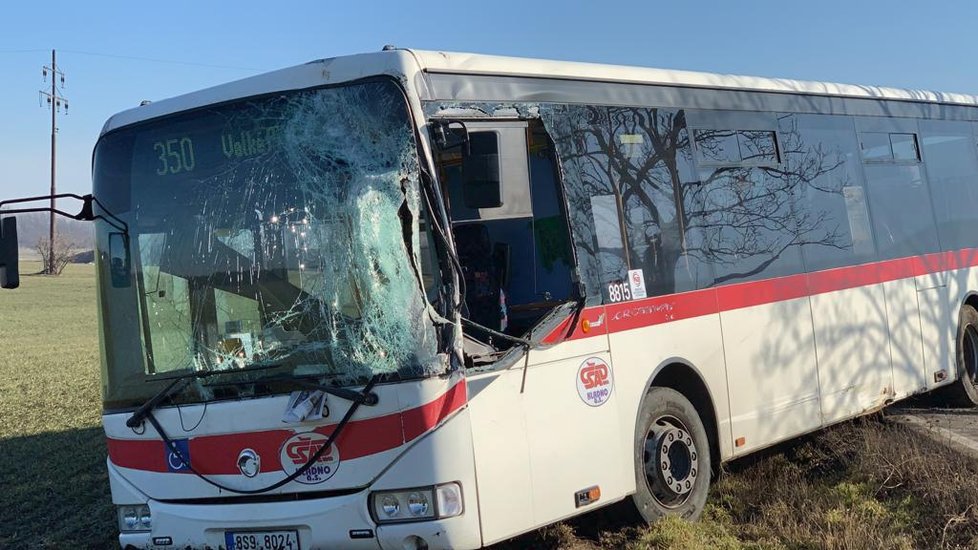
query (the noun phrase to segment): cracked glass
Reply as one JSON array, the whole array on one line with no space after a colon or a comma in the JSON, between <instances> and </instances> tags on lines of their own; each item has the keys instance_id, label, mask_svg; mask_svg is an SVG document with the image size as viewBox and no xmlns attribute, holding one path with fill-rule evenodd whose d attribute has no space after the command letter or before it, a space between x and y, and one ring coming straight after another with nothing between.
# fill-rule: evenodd
<instances>
[{"instance_id":1,"label":"cracked glass","mask_svg":"<svg viewBox=\"0 0 978 550\"><path fill-rule=\"evenodd\" d=\"M434 331L435 314L425 294L435 296L440 285L420 203L416 144L403 94L393 81L377 81L339 87L274 94L176 115L107 135L98 145L95 158L95 191L111 211L129 223L134 285L118 289L108 277L107 228L99 228L100 295L106 404L124 402L154 393L159 385L144 383L160 376L195 371L267 366L269 371L242 373L236 379L305 376L327 377L332 384L357 384L378 373L408 378L442 373L447 368ZM236 385L234 392L198 382L189 400L207 400L228 393L259 392L259 385Z\"/></svg>"}]
</instances>

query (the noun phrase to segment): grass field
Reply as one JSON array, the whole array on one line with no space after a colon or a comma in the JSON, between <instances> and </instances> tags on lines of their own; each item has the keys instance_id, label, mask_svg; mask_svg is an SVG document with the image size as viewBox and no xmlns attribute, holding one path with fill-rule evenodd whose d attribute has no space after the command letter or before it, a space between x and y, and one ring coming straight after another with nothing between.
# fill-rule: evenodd
<instances>
[{"instance_id":1,"label":"grass field","mask_svg":"<svg viewBox=\"0 0 978 550\"><path fill-rule=\"evenodd\" d=\"M114 510L111 506L105 469L105 446L100 424L100 397L97 329L93 265L70 265L61 277L21 276L21 289L0 291L0 547L107 548L116 544ZM40 264L23 263L22 273L38 272Z\"/></svg>"},{"instance_id":2,"label":"grass field","mask_svg":"<svg viewBox=\"0 0 978 550\"><path fill-rule=\"evenodd\" d=\"M714 487L702 522L668 520L649 527L638 524L620 505L530 533L499 546L501 548L664 548L673 549L699 548L846 549L871 548L978 548L978 464L878 416L834 428L758 457L731 465ZM116 544L116 526L105 473L105 446L100 424L100 399L95 297L92 265L70 265L62 277L24 276L20 290L0 292L0 548L113 548ZM25 264L22 272L36 271L37 265Z\"/></svg>"}]
</instances>

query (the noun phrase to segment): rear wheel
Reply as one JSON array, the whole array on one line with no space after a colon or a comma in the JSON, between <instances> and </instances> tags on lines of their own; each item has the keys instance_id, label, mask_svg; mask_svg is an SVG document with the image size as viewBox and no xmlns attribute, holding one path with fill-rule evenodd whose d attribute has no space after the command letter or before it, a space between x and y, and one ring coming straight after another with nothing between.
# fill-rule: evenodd
<instances>
[{"instance_id":1,"label":"rear wheel","mask_svg":"<svg viewBox=\"0 0 978 550\"><path fill-rule=\"evenodd\" d=\"M975 407L978 403L978 348L978 311L970 305L963 305L960 311L956 347L957 380L945 389L946 402L951 405L961 407Z\"/></svg>"},{"instance_id":2,"label":"rear wheel","mask_svg":"<svg viewBox=\"0 0 978 550\"><path fill-rule=\"evenodd\" d=\"M645 397L640 410L635 435L635 453L636 491L632 501L645 521L652 522L669 514L695 520L703 510L709 489L711 469L710 447L705 427L693 405L681 394L672 389L655 387Z\"/></svg>"}]
</instances>

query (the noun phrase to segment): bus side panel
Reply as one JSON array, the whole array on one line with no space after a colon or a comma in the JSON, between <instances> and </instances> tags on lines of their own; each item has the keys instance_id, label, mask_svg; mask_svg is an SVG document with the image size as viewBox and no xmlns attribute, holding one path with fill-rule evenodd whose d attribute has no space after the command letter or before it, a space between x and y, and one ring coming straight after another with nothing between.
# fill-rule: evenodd
<instances>
[{"instance_id":1,"label":"bus side panel","mask_svg":"<svg viewBox=\"0 0 978 550\"><path fill-rule=\"evenodd\" d=\"M813 295L811 299L815 333L823 422L828 424L849 418L884 402L892 393L892 376L890 367L889 340L883 291L879 283L854 288Z\"/></svg>"},{"instance_id":2,"label":"bus side panel","mask_svg":"<svg viewBox=\"0 0 978 550\"><path fill-rule=\"evenodd\" d=\"M534 525L532 479L530 471L529 448L520 392L521 369L511 369L477 374L468 376L469 407L478 491L479 509L483 544L491 544L527 530Z\"/></svg>"},{"instance_id":3,"label":"bus side panel","mask_svg":"<svg viewBox=\"0 0 978 550\"><path fill-rule=\"evenodd\" d=\"M631 461L631 449L624 457L618 403L621 384L616 378L619 372L611 363L607 336L601 335L564 342L544 350L531 350L523 389L523 360L506 369L469 375L470 410L484 545L490 544L585 511L575 505L575 493L597 485L601 490L600 505L623 497L634 488L634 471ZM604 399L588 402L581 393L579 380L588 366L608 366L610 381L595 388L610 390Z\"/></svg>"},{"instance_id":4,"label":"bus side panel","mask_svg":"<svg viewBox=\"0 0 978 550\"><path fill-rule=\"evenodd\" d=\"M924 382L928 390L938 385L937 373L942 370L950 376L955 372L955 345L959 307L951 302L949 288L945 285L918 291L919 307L919 318L923 341L927 343L923 348L923 360L925 375Z\"/></svg>"},{"instance_id":5,"label":"bus side panel","mask_svg":"<svg viewBox=\"0 0 978 550\"><path fill-rule=\"evenodd\" d=\"M734 440L744 438L742 444L733 451L739 455L820 427L819 389L811 312L808 297L727 311L721 314L726 365L733 375L729 379L731 426Z\"/></svg>"},{"instance_id":6,"label":"bus side panel","mask_svg":"<svg viewBox=\"0 0 978 550\"><path fill-rule=\"evenodd\" d=\"M728 393L719 315L713 314L628 330L615 330L624 320L617 320L615 314L610 314L611 331L610 338L616 378L615 384L622 421L622 446L616 454L619 458L620 468L634 472L634 441L638 411L656 371L669 364L678 362L690 365L699 373L709 391L715 411L721 460L733 455L729 415ZM635 490L633 474L630 490Z\"/></svg>"},{"instance_id":7,"label":"bus side panel","mask_svg":"<svg viewBox=\"0 0 978 550\"><path fill-rule=\"evenodd\" d=\"M607 338L587 338L604 343L605 351L592 350L580 355L579 342L570 342L554 347L558 349L567 346L569 358L539 365L532 365L534 353L530 352L531 365L528 372L523 402L526 418L534 496L534 514L538 524L549 523L586 511L575 503L575 493L598 485L601 493L598 505L624 497L634 485L634 471L629 460L631 454L621 452L625 438L621 430L622 420L617 406L619 382L613 379L624 368L615 368L607 349ZM588 369L602 369L604 364L611 366L612 383L602 387L597 385L594 390L580 389L579 379L589 379ZM584 401L589 393L608 389L611 395Z\"/></svg>"},{"instance_id":8,"label":"bus side panel","mask_svg":"<svg viewBox=\"0 0 978 550\"><path fill-rule=\"evenodd\" d=\"M926 387L923 343L921 339L921 318L924 312L919 312L918 293L912 278L883 282L882 286L886 301L886 312L889 335L889 349L892 365L893 390L897 399L917 392Z\"/></svg>"}]
</instances>

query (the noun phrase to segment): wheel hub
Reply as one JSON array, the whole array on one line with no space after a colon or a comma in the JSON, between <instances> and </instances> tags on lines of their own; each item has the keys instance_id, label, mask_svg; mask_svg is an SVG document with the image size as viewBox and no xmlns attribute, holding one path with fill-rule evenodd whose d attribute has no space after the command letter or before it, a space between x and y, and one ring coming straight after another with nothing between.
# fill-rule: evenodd
<instances>
[{"instance_id":1,"label":"wheel hub","mask_svg":"<svg viewBox=\"0 0 978 550\"><path fill-rule=\"evenodd\" d=\"M653 493L664 506L675 506L681 504L693 488L698 474L697 467L698 452L692 437L686 430L676 426L666 426L658 425L658 430L654 429L647 439L645 457L646 474Z\"/></svg>"}]
</instances>

